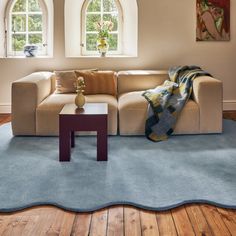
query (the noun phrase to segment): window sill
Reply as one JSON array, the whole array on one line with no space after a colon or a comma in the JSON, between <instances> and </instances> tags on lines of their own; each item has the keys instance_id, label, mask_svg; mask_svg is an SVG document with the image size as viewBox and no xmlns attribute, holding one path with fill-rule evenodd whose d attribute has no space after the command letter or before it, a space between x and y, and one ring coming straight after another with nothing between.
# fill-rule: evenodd
<instances>
[{"instance_id":1,"label":"window sill","mask_svg":"<svg viewBox=\"0 0 236 236\"><path fill-rule=\"evenodd\" d=\"M97 59L98 58L102 59L111 58L136 58L139 56L135 55L117 55L113 54L115 55L108 55L104 57L103 57L99 55L86 55L70 56L66 56L66 58L93 58Z\"/></svg>"},{"instance_id":2,"label":"window sill","mask_svg":"<svg viewBox=\"0 0 236 236\"><path fill-rule=\"evenodd\" d=\"M0 57L0 59L38 59L49 58L53 58L53 56L39 56L33 57L19 56L9 56L5 57Z\"/></svg>"}]
</instances>

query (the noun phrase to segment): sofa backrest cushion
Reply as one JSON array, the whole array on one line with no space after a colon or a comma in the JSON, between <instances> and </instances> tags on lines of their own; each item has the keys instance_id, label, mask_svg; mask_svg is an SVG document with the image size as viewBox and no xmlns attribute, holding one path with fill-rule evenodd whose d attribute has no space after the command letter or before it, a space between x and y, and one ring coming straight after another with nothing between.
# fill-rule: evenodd
<instances>
[{"instance_id":1,"label":"sofa backrest cushion","mask_svg":"<svg viewBox=\"0 0 236 236\"><path fill-rule=\"evenodd\" d=\"M85 82L86 87L85 90L84 94L86 95L103 94L107 94L111 95L116 96L117 92L117 79L116 72L112 71L100 71L93 69L89 70L76 70L60 71L56 71L54 72L54 76L52 76L52 83L55 83L55 88L54 90L54 86L52 86L52 92L55 90L55 93L74 93L76 92L75 83L78 77L83 77Z\"/></svg>"},{"instance_id":2,"label":"sofa backrest cushion","mask_svg":"<svg viewBox=\"0 0 236 236\"><path fill-rule=\"evenodd\" d=\"M75 83L77 79L77 76L74 70L69 70L71 71L56 71L54 72L55 80L55 88L56 88L55 92L58 93L62 93L60 94L67 93L74 93L76 92Z\"/></svg>"},{"instance_id":3,"label":"sofa backrest cushion","mask_svg":"<svg viewBox=\"0 0 236 236\"><path fill-rule=\"evenodd\" d=\"M116 83L116 72L112 71L96 71L90 70L92 71L77 70L75 72L77 76L78 77L83 77L85 82L86 87L85 90L84 94L86 95L101 94L107 94L111 95L116 96L117 92Z\"/></svg>"},{"instance_id":4,"label":"sofa backrest cushion","mask_svg":"<svg viewBox=\"0 0 236 236\"><path fill-rule=\"evenodd\" d=\"M122 71L118 72L118 94L121 94L134 91L142 91L154 88L159 85L161 85L164 81L169 79L169 77L167 71L160 71L140 70L133 70L129 71Z\"/></svg>"}]
</instances>

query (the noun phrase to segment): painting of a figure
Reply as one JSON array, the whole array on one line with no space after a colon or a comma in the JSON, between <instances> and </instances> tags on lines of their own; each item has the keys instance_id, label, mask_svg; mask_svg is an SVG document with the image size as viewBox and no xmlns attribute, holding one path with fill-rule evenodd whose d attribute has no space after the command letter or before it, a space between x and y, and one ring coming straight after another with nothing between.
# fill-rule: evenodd
<instances>
[{"instance_id":1,"label":"painting of a figure","mask_svg":"<svg viewBox=\"0 0 236 236\"><path fill-rule=\"evenodd\" d=\"M230 0L195 0L197 1L196 5L197 9L197 41L226 41L230 40Z\"/></svg>"}]
</instances>

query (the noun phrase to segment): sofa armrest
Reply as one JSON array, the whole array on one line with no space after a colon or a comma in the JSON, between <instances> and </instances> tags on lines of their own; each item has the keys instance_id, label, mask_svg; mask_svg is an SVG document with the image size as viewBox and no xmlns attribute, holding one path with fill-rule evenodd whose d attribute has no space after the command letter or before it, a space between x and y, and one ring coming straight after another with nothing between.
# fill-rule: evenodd
<instances>
[{"instance_id":1,"label":"sofa armrest","mask_svg":"<svg viewBox=\"0 0 236 236\"><path fill-rule=\"evenodd\" d=\"M52 72L37 72L29 75L12 83L12 125L13 135L36 135L36 109L39 104L51 93L51 80Z\"/></svg>"},{"instance_id":2,"label":"sofa armrest","mask_svg":"<svg viewBox=\"0 0 236 236\"><path fill-rule=\"evenodd\" d=\"M221 81L208 76L203 76L196 78L193 83L193 99L198 103L200 110L200 133L221 133L222 131L222 127L223 105L223 86Z\"/></svg>"}]
</instances>

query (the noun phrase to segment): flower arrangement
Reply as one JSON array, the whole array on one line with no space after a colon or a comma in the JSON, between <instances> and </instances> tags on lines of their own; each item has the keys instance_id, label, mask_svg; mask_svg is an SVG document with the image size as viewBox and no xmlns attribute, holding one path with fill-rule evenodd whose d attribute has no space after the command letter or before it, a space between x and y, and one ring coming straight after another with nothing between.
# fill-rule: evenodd
<instances>
[{"instance_id":1,"label":"flower arrangement","mask_svg":"<svg viewBox=\"0 0 236 236\"><path fill-rule=\"evenodd\" d=\"M97 48L99 52L102 57L105 57L109 47L107 40L109 38L109 34L112 30L114 26L113 22L111 21L100 21L95 23L95 27L98 32L97 37Z\"/></svg>"},{"instance_id":2,"label":"flower arrangement","mask_svg":"<svg viewBox=\"0 0 236 236\"><path fill-rule=\"evenodd\" d=\"M100 21L95 23L95 27L98 32L98 39L104 38L108 38L109 36L109 34L112 30L114 26L113 22L111 21Z\"/></svg>"},{"instance_id":3,"label":"flower arrangement","mask_svg":"<svg viewBox=\"0 0 236 236\"><path fill-rule=\"evenodd\" d=\"M79 93L83 93L86 86L85 85L84 78L82 77L78 77L75 83L76 92Z\"/></svg>"},{"instance_id":4,"label":"flower arrangement","mask_svg":"<svg viewBox=\"0 0 236 236\"><path fill-rule=\"evenodd\" d=\"M75 105L79 108L83 108L84 105L86 101L85 96L83 94L85 86L86 88L85 84L84 79L83 77L78 77L74 85L76 89L77 94L75 98Z\"/></svg>"}]
</instances>

